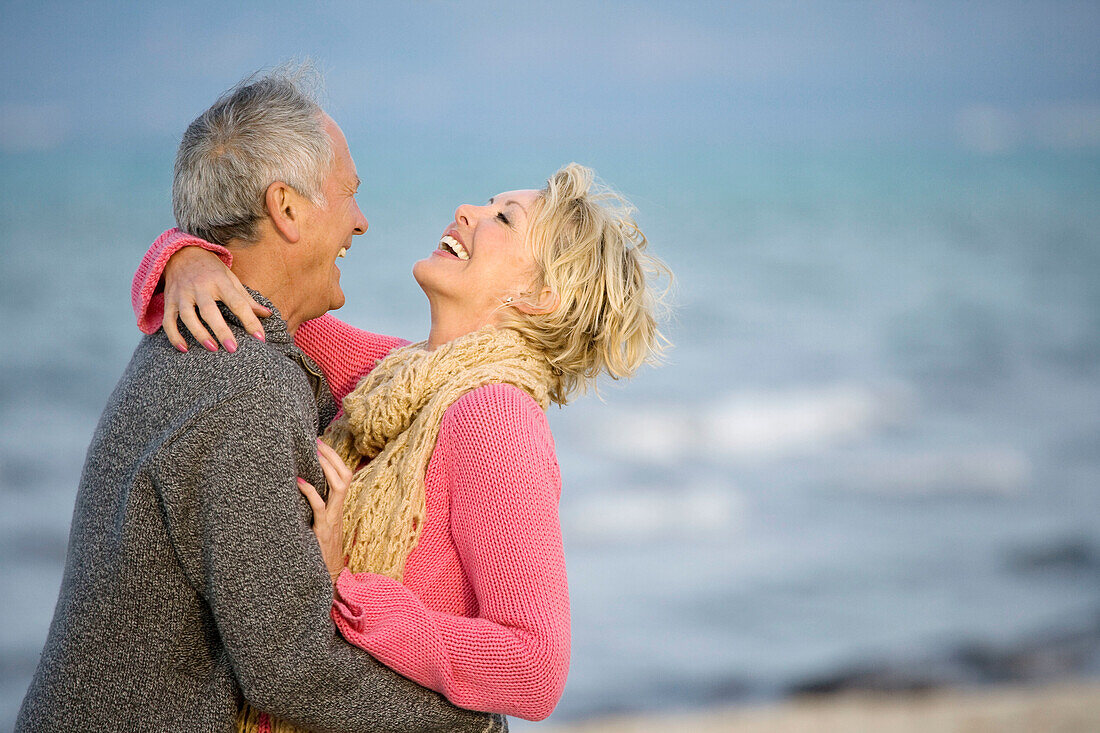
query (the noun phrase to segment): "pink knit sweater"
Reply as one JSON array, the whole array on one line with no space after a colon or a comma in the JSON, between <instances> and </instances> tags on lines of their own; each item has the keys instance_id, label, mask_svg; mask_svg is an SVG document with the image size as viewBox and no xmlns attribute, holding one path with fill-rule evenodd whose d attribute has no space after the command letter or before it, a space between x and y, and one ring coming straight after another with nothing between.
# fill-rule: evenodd
<instances>
[{"instance_id":1,"label":"pink knit sweater","mask_svg":"<svg viewBox=\"0 0 1100 733\"><path fill-rule=\"evenodd\" d=\"M546 416L530 396L511 385L486 385L463 396L445 412L426 476L426 521L417 546L408 558L403 584L381 575L343 571L337 581L332 615L344 636L399 673L442 694L458 706L538 720L550 714L562 694L568 669L570 638L568 593L558 514L560 475ZM385 353L408 342L355 329L329 314L301 325L294 340L324 370L338 404ZM159 328L163 314L162 296L154 292L168 258L182 246L197 245L215 252L229 265L232 257L226 249L171 229L154 242L135 275L132 294L139 327L149 334Z\"/></svg>"}]
</instances>

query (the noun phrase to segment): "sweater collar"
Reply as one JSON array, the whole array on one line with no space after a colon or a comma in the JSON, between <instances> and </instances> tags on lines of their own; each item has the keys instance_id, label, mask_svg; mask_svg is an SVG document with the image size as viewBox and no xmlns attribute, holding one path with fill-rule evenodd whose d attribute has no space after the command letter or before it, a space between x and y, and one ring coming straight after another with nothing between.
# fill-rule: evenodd
<instances>
[{"instance_id":1,"label":"sweater collar","mask_svg":"<svg viewBox=\"0 0 1100 733\"><path fill-rule=\"evenodd\" d=\"M268 345L275 347L295 361L304 371L312 388L318 409L319 428L322 432L336 415L337 406L326 378L318 365L295 345L286 323L281 314L271 301L259 292L244 286L255 301L271 310L271 315L260 320L265 332L265 340ZM242 321L223 304L218 303L227 323L243 328Z\"/></svg>"},{"instance_id":2,"label":"sweater collar","mask_svg":"<svg viewBox=\"0 0 1100 733\"><path fill-rule=\"evenodd\" d=\"M288 325L279 311L271 301L261 293L246 286L244 287L255 301L271 310L271 316L259 318L265 333L265 340L269 343L276 343L280 344L291 343L293 339L288 330ZM244 328L242 321L223 304L219 303L221 311L229 324Z\"/></svg>"}]
</instances>

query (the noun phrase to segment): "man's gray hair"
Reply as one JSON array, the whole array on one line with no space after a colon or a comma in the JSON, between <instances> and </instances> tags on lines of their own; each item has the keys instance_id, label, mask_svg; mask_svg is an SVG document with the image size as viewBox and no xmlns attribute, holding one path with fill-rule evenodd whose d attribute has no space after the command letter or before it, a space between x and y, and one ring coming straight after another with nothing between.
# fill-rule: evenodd
<instances>
[{"instance_id":1,"label":"man's gray hair","mask_svg":"<svg viewBox=\"0 0 1100 733\"><path fill-rule=\"evenodd\" d=\"M221 96L218 101L189 125L182 138L175 162L173 189L173 211L180 230L223 245L233 240L255 241L258 223L266 216L265 193L272 182L282 181L317 205L324 205L323 183L335 159L330 139L324 128L323 113L312 93L320 77L307 65L280 69L261 76L251 76Z\"/></svg>"}]
</instances>

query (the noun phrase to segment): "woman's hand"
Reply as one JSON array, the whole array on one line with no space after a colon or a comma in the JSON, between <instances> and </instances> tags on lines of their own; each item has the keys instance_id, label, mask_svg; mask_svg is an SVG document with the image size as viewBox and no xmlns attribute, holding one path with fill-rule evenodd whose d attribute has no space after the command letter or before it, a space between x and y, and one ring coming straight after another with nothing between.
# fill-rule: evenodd
<instances>
[{"instance_id":1,"label":"woman's hand","mask_svg":"<svg viewBox=\"0 0 1100 733\"><path fill-rule=\"evenodd\" d=\"M220 300L239 318L247 331L260 340L264 340L264 331L257 316L264 317L271 315L271 311L254 300L238 279L215 254L194 246L187 246L175 253L166 264L163 277L165 282L163 328L170 342L180 351L186 351L186 341L178 331L177 316L181 318L193 337L210 351L217 351L217 346L203 322L214 332L219 342L231 353L236 352L237 344L217 305Z\"/></svg>"},{"instance_id":2,"label":"woman's hand","mask_svg":"<svg viewBox=\"0 0 1100 733\"><path fill-rule=\"evenodd\" d=\"M334 450L318 439L318 456L329 488L327 504L320 496L313 486L301 478L297 479L299 488L312 507L314 516L312 528L317 538L327 567L334 584L345 564L343 549L343 511L344 501L353 473Z\"/></svg>"}]
</instances>

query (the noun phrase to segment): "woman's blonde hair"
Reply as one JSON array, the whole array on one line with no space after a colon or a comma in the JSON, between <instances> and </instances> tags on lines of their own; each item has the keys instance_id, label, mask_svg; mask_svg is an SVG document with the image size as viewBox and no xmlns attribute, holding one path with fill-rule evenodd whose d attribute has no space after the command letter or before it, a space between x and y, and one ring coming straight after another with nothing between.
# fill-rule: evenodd
<instances>
[{"instance_id":1,"label":"woman's blonde hair","mask_svg":"<svg viewBox=\"0 0 1100 733\"><path fill-rule=\"evenodd\" d=\"M653 281L664 277L671 284L671 272L660 260L646 252L647 240L632 217L634 209L624 198L599 182L591 169L572 162L551 175L530 213L528 237L538 268L534 284L537 292L547 287L560 300L550 313L527 314L511 309L504 325L515 329L547 356L557 380L550 390L553 401L565 405L577 392L584 392L602 372L614 379L631 376L644 363L656 361L669 343L657 326L657 310L663 306L663 293L656 293Z\"/></svg>"}]
</instances>

